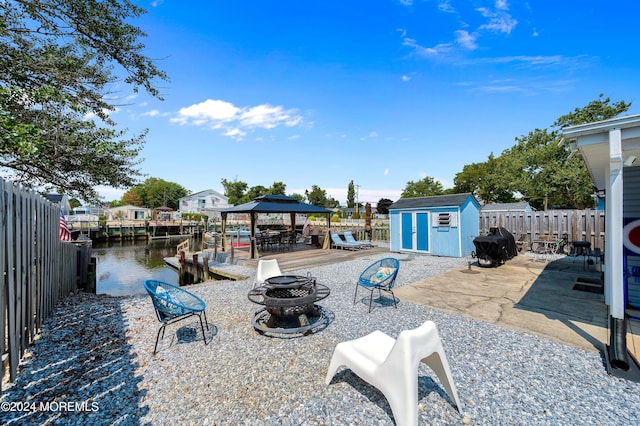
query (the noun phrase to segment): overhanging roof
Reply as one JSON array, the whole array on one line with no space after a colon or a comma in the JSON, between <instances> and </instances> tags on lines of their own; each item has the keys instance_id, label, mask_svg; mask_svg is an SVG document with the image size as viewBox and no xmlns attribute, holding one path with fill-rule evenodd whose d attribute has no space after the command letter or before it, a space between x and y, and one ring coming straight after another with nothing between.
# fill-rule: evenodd
<instances>
[{"instance_id":1,"label":"overhanging roof","mask_svg":"<svg viewBox=\"0 0 640 426\"><path fill-rule=\"evenodd\" d=\"M276 195L263 195L265 196L256 197L253 201L232 207L227 209L221 210L222 213L248 213L252 212L261 213L289 213L312 214L330 214L333 212L327 209L300 202L296 199L291 197Z\"/></svg>"},{"instance_id":2,"label":"overhanging roof","mask_svg":"<svg viewBox=\"0 0 640 426\"><path fill-rule=\"evenodd\" d=\"M605 189L609 178L608 169L610 163L609 146L609 131L613 129L621 129L623 161L632 155L638 158L632 166L640 166L640 113L606 120L562 128L564 140L570 142L572 152L581 154L597 189Z\"/></svg>"}]
</instances>

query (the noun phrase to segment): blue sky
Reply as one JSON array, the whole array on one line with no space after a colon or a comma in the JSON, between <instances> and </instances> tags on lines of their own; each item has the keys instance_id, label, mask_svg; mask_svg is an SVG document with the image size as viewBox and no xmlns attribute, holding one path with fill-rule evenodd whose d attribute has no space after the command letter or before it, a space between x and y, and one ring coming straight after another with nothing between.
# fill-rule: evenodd
<instances>
[{"instance_id":1,"label":"blue sky","mask_svg":"<svg viewBox=\"0 0 640 426\"><path fill-rule=\"evenodd\" d=\"M209 189L222 191L221 178L269 187L275 180L286 183L288 193L302 193L316 184L344 204L349 181L358 185L358 200L375 204L381 197L397 200L407 183L431 176L448 188L465 164L485 161L490 153L497 155L514 144L514 138L539 128L548 128L557 118L603 95L633 103L630 114L640 112L639 34L636 21L640 7L635 2L567 1L403 0L241 1L194 1L158 0L137 2L149 12L136 22L149 35L145 40L146 52L171 79L160 84L163 103L143 93L129 97L129 88L115 87L123 105L111 117L133 133L149 128L141 169L146 175L178 183L193 192ZM101 187L105 200L119 199L123 192Z\"/></svg>"}]
</instances>

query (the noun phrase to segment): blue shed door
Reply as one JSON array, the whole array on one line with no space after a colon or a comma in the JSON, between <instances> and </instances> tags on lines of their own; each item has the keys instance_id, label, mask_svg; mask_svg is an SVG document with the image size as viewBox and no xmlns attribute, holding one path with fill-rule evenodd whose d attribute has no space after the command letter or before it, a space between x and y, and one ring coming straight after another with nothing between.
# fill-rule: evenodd
<instances>
[{"instance_id":1,"label":"blue shed door","mask_svg":"<svg viewBox=\"0 0 640 426\"><path fill-rule=\"evenodd\" d=\"M401 250L420 251L429 252L429 234L430 230L429 223L429 212L407 212L405 213L401 213Z\"/></svg>"},{"instance_id":2,"label":"blue shed door","mask_svg":"<svg viewBox=\"0 0 640 426\"><path fill-rule=\"evenodd\" d=\"M429 213L416 213L416 249L419 251L429 251L429 233L430 229L429 224Z\"/></svg>"},{"instance_id":3,"label":"blue shed door","mask_svg":"<svg viewBox=\"0 0 640 426\"><path fill-rule=\"evenodd\" d=\"M406 250L413 250L413 213L401 213L401 249Z\"/></svg>"}]
</instances>

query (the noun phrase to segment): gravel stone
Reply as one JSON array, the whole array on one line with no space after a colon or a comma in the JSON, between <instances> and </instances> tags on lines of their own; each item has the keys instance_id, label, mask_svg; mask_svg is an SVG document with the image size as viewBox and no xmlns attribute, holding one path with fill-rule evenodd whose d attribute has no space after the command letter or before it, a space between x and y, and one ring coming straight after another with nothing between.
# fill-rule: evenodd
<instances>
[{"instance_id":1,"label":"gravel stone","mask_svg":"<svg viewBox=\"0 0 640 426\"><path fill-rule=\"evenodd\" d=\"M401 259L397 287L456 268L466 267L466 259L392 254L371 256L336 264L295 271L301 274L311 273L331 289L331 295L319 303L333 319L328 328L304 337L271 337L257 333L250 324L253 313L261 308L247 299L256 271L234 265L234 270L247 274L247 280L208 282L187 287L206 301L211 342L204 345L197 317L168 326L157 355L152 355L158 325L149 296L116 297L78 293L59 302L23 361L16 382L3 385L2 402L46 404L58 403L42 409L1 413L1 424L128 425L387 425L395 423L389 406L383 394L346 369L340 370L328 387L323 381L335 345L379 329L392 336L431 320L437 324L463 407L458 413L430 369L422 364L419 371L419 424L512 425L631 425L640 424L640 384L607 375L600 353L588 352L525 333L507 329L408 302L399 302L397 310L392 304L376 304L369 315L365 291L354 306L353 301L356 278L364 268L381 257L391 256ZM68 403L67 409L60 409L60 403Z\"/></svg>"}]
</instances>

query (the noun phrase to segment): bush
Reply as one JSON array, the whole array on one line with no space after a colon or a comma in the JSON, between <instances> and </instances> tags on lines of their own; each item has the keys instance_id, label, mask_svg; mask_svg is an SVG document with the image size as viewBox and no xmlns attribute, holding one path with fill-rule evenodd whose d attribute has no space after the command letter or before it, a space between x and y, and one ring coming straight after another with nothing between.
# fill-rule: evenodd
<instances>
[{"instance_id":1,"label":"bush","mask_svg":"<svg viewBox=\"0 0 640 426\"><path fill-rule=\"evenodd\" d=\"M361 217L360 213L358 212L354 212L352 216L352 219L360 219Z\"/></svg>"},{"instance_id":2,"label":"bush","mask_svg":"<svg viewBox=\"0 0 640 426\"><path fill-rule=\"evenodd\" d=\"M308 218L310 221L315 221L316 219L314 215L309 215Z\"/></svg>"},{"instance_id":3,"label":"bush","mask_svg":"<svg viewBox=\"0 0 640 426\"><path fill-rule=\"evenodd\" d=\"M340 222L341 220L339 215L338 214L334 214L333 216L332 214L330 221L333 222Z\"/></svg>"}]
</instances>

